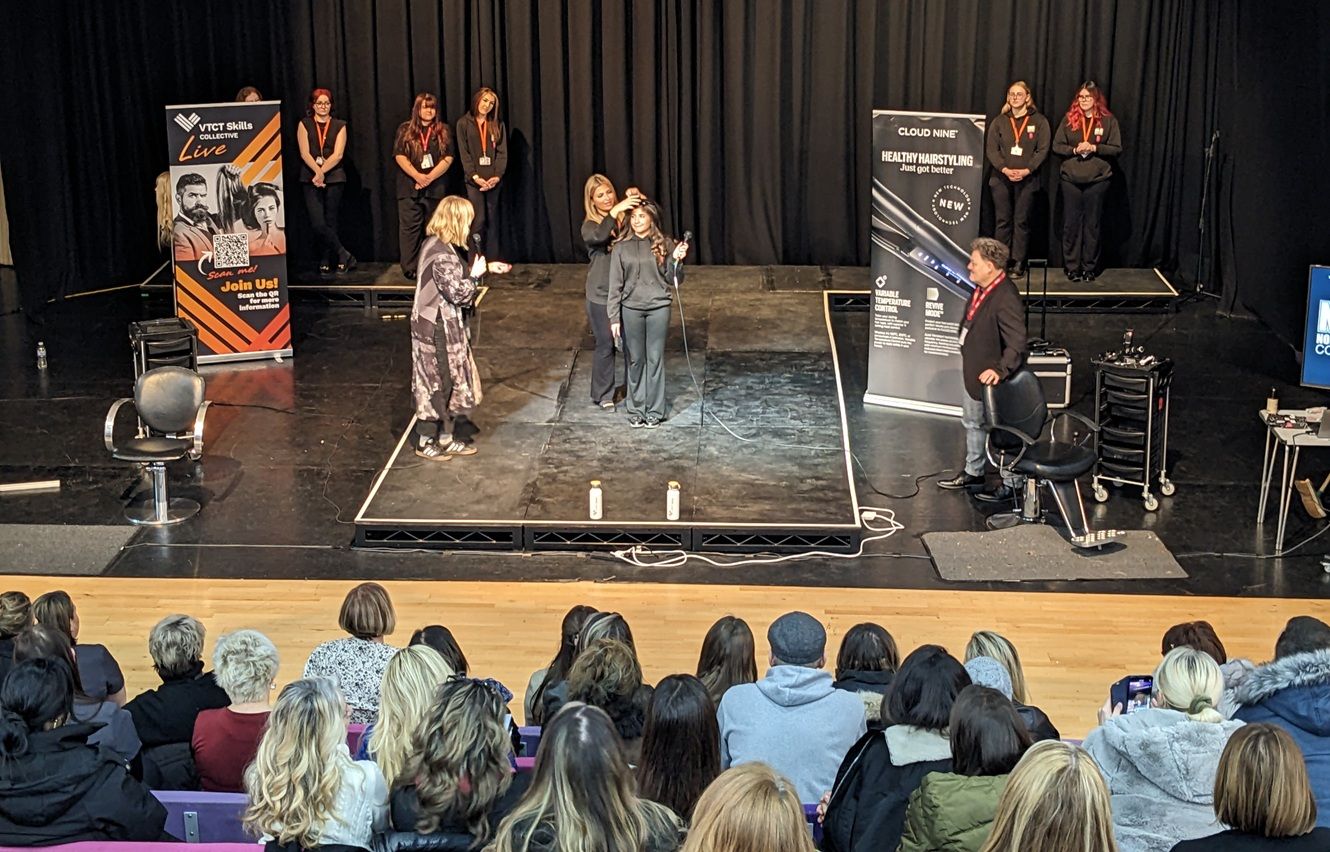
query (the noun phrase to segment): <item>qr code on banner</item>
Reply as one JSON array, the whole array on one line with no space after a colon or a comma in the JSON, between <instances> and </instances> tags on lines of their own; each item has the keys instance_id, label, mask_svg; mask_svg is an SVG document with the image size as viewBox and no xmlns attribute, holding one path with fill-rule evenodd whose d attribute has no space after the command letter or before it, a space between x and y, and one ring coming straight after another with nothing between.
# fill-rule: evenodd
<instances>
[{"instance_id":1,"label":"qr code on banner","mask_svg":"<svg viewBox=\"0 0 1330 852\"><path fill-rule=\"evenodd\" d=\"M244 267L250 265L250 258L248 238L246 234L214 234L213 239L213 264L215 269L228 269Z\"/></svg>"}]
</instances>

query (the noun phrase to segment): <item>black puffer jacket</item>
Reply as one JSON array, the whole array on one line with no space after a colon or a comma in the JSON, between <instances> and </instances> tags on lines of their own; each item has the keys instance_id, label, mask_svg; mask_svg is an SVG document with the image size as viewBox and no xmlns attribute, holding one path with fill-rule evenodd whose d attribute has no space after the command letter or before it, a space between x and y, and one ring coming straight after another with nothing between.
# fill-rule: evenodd
<instances>
[{"instance_id":1,"label":"black puffer jacket","mask_svg":"<svg viewBox=\"0 0 1330 852\"><path fill-rule=\"evenodd\" d=\"M1015 709L1030 733L1033 741L1052 740L1060 739L1060 734L1047 715L1040 708L1030 705L1025 705L1013 702Z\"/></svg>"},{"instance_id":2,"label":"black puffer jacket","mask_svg":"<svg viewBox=\"0 0 1330 852\"><path fill-rule=\"evenodd\" d=\"M429 852L447 852L470 849L474 839L464 824L456 821L444 821L435 832L426 835L414 831L419 811L419 805L415 785L395 789L391 794L390 809L393 829L382 838L381 848L387 852L415 852L420 849ZM496 800L488 815L492 840L499 824L518 803L529 787L531 775L519 774L512 777L508 790Z\"/></svg>"}]
</instances>

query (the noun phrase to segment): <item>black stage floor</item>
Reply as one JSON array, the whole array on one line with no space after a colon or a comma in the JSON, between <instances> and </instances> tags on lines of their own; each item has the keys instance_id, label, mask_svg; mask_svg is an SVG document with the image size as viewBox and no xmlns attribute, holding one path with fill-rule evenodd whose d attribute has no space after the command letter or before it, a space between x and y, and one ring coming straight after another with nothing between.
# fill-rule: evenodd
<instances>
[{"instance_id":1,"label":"black stage floor","mask_svg":"<svg viewBox=\"0 0 1330 852\"><path fill-rule=\"evenodd\" d=\"M171 470L174 493L203 501L204 513L176 529L140 530L103 572L113 576L190 577L430 578L517 580L621 580L921 588L1005 589L1005 585L940 581L919 539L925 531L983 529L983 510L964 496L940 492L927 477L960 462L963 433L955 420L862 406L868 315L851 311L832 314L850 444L863 467L853 471L861 503L890 507L904 529L853 560L823 558L729 567L633 568L603 553L447 553L353 548L354 518L411 415L406 324L305 293L294 304L295 356L291 361L209 368L208 446L203 460ZM1154 531L1173 552L1190 577L1173 580L1024 583L1026 590L1286 597L1322 597L1330 583L1320 566L1328 535L1281 559L1251 557L1272 551L1273 524L1254 525L1264 432L1252 415L1275 385L1286 406L1324 404L1325 394L1298 388L1295 354L1255 320L1220 318L1209 301L1160 316L1050 314L1047 337L1073 352L1075 408L1087 413L1093 383L1088 358L1116 345L1128 325L1151 352L1177 360L1169 464L1179 491L1152 514L1122 493L1092 510L1101 525ZM60 478L60 492L0 497L0 523L121 524L122 498L141 486L127 467L111 459L101 443L101 425L110 402L131 389L127 322L169 313L169 296L129 291L60 302L38 327L13 314L0 321L0 481ZM581 267L526 267L491 290L477 344L490 397L479 413L482 454L503 456L498 434L527 422L553 433L557 406L581 402L581 386L555 392L552 375L568 375L591 347L583 319L572 330L557 325L581 304ZM822 291L867 289L866 269L731 267L695 270L684 293L694 351L710 362L713 339L728 339L725 356L811 353L813 328L823 342ZM1288 541L1296 542L1320 529L1293 508ZM692 381L678 375L677 356L669 393L685 411ZM735 405L735 416L746 429L802 415L764 409L755 422L745 422ZM48 345L51 369L39 374L33 356L38 338ZM575 469L576 493L566 498L581 507L590 474ZM1304 468L1321 475L1330 459L1304 452ZM776 310L785 293L814 310ZM595 411L588 406L567 427L575 433Z\"/></svg>"}]
</instances>

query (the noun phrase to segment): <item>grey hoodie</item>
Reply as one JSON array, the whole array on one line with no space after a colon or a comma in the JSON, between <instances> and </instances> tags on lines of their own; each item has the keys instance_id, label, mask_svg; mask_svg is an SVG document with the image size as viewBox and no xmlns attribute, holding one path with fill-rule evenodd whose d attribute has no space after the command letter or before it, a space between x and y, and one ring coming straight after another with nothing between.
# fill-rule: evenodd
<instances>
[{"instance_id":1,"label":"grey hoodie","mask_svg":"<svg viewBox=\"0 0 1330 852\"><path fill-rule=\"evenodd\" d=\"M803 803L814 803L833 786L837 770L850 747L866 732L864 704L856 694L834 688L831 673L801 666L783 665L770 668L763 679L755 683L734 686L724 694L718 710L723 768L754 761L766 763L795 783Z\"/></svg>"},{"instance_id":2,"label":"grey hoodie","mask_svg":"<svg viewBox=\"0 0 1330 852\"><path fill-rule=\"evenodd\" d=\"M1083 745L1101 768L1111 794L1115 833L1121 852L1144 852L1149 849L1167 852L1179 841L1209 836L1224 829L1216 820L1213 808L1213 789L1220 757L1229 737L1245 723L1227 720L1219 723L1193 721L1180 711L1154 707L1112 718L1088 734Z\"/></svg>"}]
</instances>

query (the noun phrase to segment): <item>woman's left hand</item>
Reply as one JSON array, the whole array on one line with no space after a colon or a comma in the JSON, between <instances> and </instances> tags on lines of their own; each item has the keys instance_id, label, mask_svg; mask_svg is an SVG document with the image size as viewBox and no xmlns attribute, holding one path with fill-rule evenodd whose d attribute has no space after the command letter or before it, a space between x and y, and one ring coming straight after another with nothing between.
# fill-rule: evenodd
<instances>
[{"instance_id":1,"label":"woman's left hand","mask_svg":"<svg viewBox=\"0 0 1330 852\"><path fill-rule=\"evenodd\" d=\"M488 262L487 268L490 273L499 274L505 274L511 271L512 265L501 261Z\"/></svg>"},{"instance_id":2,"label":"woman's left hand","mask_svg":"<svg viewBox=\"0 0 1330 852\"><path fill-rule=\"evenodd\" d=\"M672 254L672 257L677 261L681 261L685 259L689 250L689 244L685 242L678 244Z\"/></svg>"},{"instance_id":3,"label":"woman's left hand","mask_svg":"<svg viewBox=\"0 0 1330 852\"><path fill-rule=\"evenodd\" d=\"M1121 702L1113 706L1111 697L1106 699L1104 704L1098 711L1098 720L1100 725L1104 724L1109 718L1121 715L1123 710Z\"/></svg>"}]
</instances>

